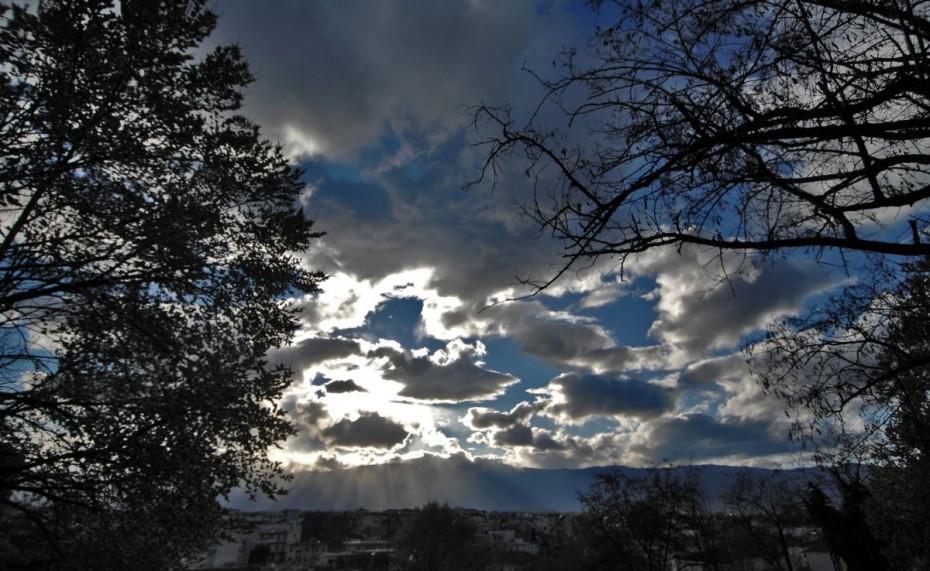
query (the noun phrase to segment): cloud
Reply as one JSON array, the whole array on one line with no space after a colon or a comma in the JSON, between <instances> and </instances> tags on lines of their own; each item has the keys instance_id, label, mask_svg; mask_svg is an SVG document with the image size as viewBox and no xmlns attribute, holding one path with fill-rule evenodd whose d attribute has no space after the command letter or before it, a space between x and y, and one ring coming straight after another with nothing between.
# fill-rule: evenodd
<instances>
[{"instance_id":1,"label":"cloud","mask_svg":"<svg viewBox=\"0 0 930 571\"><path fill-rule=\"evenodd\" d=\"M292 416L302 425L307 428L319 426L321 422L330 416L325 405L318 401L308 400L296 404Z\"/></svg>"},{"instance_id":2,"label":"cloud","mask_svg":"<svg viewBox=\"0 0 930 571\"><path fill-rule=\"evenodd\" d=\"M735 257L713 265L715 254L691 247L650 252L626 264L626 276L653 290L645 311L628 313L622 297L635 295L604 260L580 281L572 273L536 298L487 307L493 301L528 293L517 284L518 278L548 278L559 259L561 245L538 237L534 223L514 215L513 202L531 197L532 187L517 163L503 173L498 190L456 191L479 172L480 149L474 149L462 105L510 101L522 112L532 112L536 97L521 66L543 71L538 55L553 56L553 46L571 45L569 3L508 3L461 0L439 4L427 0L338 6L322 3L289 3L272 10L251 1L231 0L220 3L219 41L239 41L258 81L249 87L246 112L283 143L293 159L303 161L307 186L301 204L328 234L301 256L308 266L330 274L321 291L300 299L305 327L295 345L269 354L270 361L288 364L316 382L296 387L285 403L302 432L287 444L307 466L323 457L348 464L386 462L472 439L476 449L523 465L570 466L631 462L676 450L672 437L690 427L714 450L750 454L739 427L761 436L780 414L779 404L761 392L739 355L724 355L776 315L794 312L808 296L832 285L822 269L789 260L740 272ZM388 299L405 299L404 311L390 316ZM513 388L518 382L538 398L528 403ZM697 415L705 412L723 415L717 425ZM484 407L441 406L437 403L477 403ZM485 356L482 341L500 353ZM729 283L719 283L720 270L732 276Z\"/></svg>"},{"instance_id":3,"label":"cloud","mask_svg":"<svg viewBox=\"0 0 930 571\"><path fill-rule=\"evenodd\" d=\"M258 80L249 90L248 110L284 138L291 153L345 158L382 137L385 127L396 133L422 132L437 140L466 123L461 107L500 98L500 91L517 92L514 80L523 62L539 53L551 57L551 46L562 44L569 23L557 4L544 11L534 3L456 1L438 3L424 0L407 2L344 4L301 2L283 4L270 11L260 3L227 1L216 6L221 15L218 41L240 43Z\"/></svg>"},{"instance_id":4,"label":"cloud","mask_svg":"<svg viewBox=\"0 0 930 571\"><path fill-rule=\"evenodd\" d=\"M287 365L298 371L300 371L329 360L343 359L353 355L360 355L362 351L359 342L353 339L337 338L314 337L303 340L292 346L277 349L269 354L269 361L273 363L279 363Z\"/></svg>"},{"instance_id":5,"label":"cloud","mask_svg":"<svg viewBox=\"0 0 930 571\"><path fill-rule=\"evenodd\" d=\"M309 266L329 271L331 277L321 284L322 292L307 299L305 323L325 331L363 327L365 316L375 309L398 285L411 284L401 293L406 297L415 297L424 301L424 333L440 339L450 339L484 333L475 323L492 322L490 315L478 315L496 297L514 285L515 277L546 267L556 253L553 244L538 240L529 224L516 236L498 225L477 220L481 209L510 209L510 204L485 204L480 192L463 193L435 182L453 175L427 168L431 183L383 182L396 188L391 192L390 205L377 220L363 220L341 205L356 199L344 195L337 187L312 199L310 207L329 232L319 243L317 248L303 254ZM514 309L493 312L495 316L510 316ZM436 157L437 162L448 161L448 157ZM364 227L364 232L344 230ZM454 196L441 202L437 197Z\"/></svg>"},{"instance_id":6,"label":"cloud","mask_svg":"<svg viewBox=\"0 0 930 571\"><path fill-rule=\"evenodd\" d=\"M554 450L563 450L565 445L558 441L547 431L540 429L534 429L533 448L539 451Z\"/></svg>"},{"instance_id":7,"label":"cloud","mask_svg":"<svg viewBox=\"0 0 930 571\"><path fill-rule=\"evenodd\" d=\"M350 467L340 461L336 455L327 455L329 456L320 455L315 460L313 464L313 469L320 471L329 471L342 469Z\"/></svg>"},{"instance_id":8,"label":"cloud","mask_svg":"<svg viewBox=\"0 0 930 571\"><path fill-rule=\"evenodd\" d=\"M745 258L734 254L720 260L715 258L717 253L694 247L685 247L680 250L670 249L658 250L628 266L631 273L640 276L654 276L658 285L656 289L658 317L649 330L650 336L681 351L683 360L691 360L710 350L737 346L744 335L764 329L776 317L797 312L807 298L836 285L837 281L825 267L812 262L793 260L780 260L758 267L745 265Z\"/></svg>"},{"instance_id":9,"label":"cloud","mask_svg":"<svg viewBox=\"0 0 930 571\"><path fill-rule=\"evenodd\" d=\"M745 356L741 354L732 354L730 355L706 359L690 364L680 372L678 379L679 385L686 388L699 388L714 384L721 386L725 383L731 383L740 381L750 375L750 370Z\"/></svg>"},{"instance_id":10,"label":"cloud","mask_svg":"<svg viewBox=\"0 0 930 571\"><path fill-rule=\"evenodd\" d=\"M589 436L573 436L561 434L555 436L539 431L534 431L534 447L522 446L514 446L513 457L515 462L522 465L544 468L572 468L621 464L632 465L636 459L628 454L627 434L600 433ZM552 443L545 442L546 437L551 439Z\"/></svg>"},{"instance_id":11,"label":"cloud","mask_svg":"<svg viewBox=\"0 0 930 571\"><path fill-rule=\"evenodd\" d=\"M359 418L352 420L345 418L322 430L322 435L330 440L331 445L343 447L358 447L393 448L405 442L409 434L403 425L373 412L361 412Z\"/></svg>"},{"instance_id":12,"label":"cloud","mask_svg":"<svg viewBox=\"0 0 930 571\"><path fill-rule=\"evenodd\" d=\"M430 270L397 268L398 272L381 275L369 274L365 277L342 271L332 272L322 284L320 291L304 297L300 304L301 316L308 329L330 333L339 330L347 330L364 326L366 317L384 303L387 295L400 285L411 283L421 284L428 280ZM345 262L339 260L342 248L337 237L331 236L326 243L320 243L318 252L311 251L304 254L314 259L307 264L319 268L346 266ZM341 220L337 219L329 222L348 227L356 226L362 223L354 219Z\"/></svg>"},{"instance_id":13,"label":"cloud","mask_svg":"<svg viewBox=\"0 0 930 571\"><path fill-rule=\"evenodd\" d=\"M562 431L552 436L555 446L540 446L536 440L541 431L533 430L534 441L531 447L527 431L523 428L510 431L495 439L495 444L512 446L512 461L521 465L547 468L582 467L613 465L640 467L660 462L686 463L690 462L759 465L796 461L796 448L786 439L786 423L727 417L717 417L706 414L694 413L674 417L663 416L645 420L619 423L611 430L605 430L589 435L568 435Z\"/></svg>"},{"instance_id":14,"label":"cloud","mask_svg":"<svg viewBox=\"0 0 930 571\"><path fill-rule=\"evenodd\" d=\"M718 460L727 458L731 460L783 454L791 448L783 424L774 424L765 420L751 420L715 417L707 414L690 414L679 417L662 418L651 423L641 436L638 443L631 446L631 451L654 461L662 459L676 460L693 459L697 461Z\"/></svg>"},{"instance_id":15,"label":"cloud","mask_svg":"<svg viewBox=\"0 0 930 571\"><path fill-rule=\"evenodd\" d=\"M286 411L295 424L296 434L287 439L285 447L288 451L301 453L316 452L326 449L327 442L321 437L321 427L325 425L330 418L330 412L324 404L316 400L309 400L299 401L297 395L291 393L281 401L281 408Z\"/></svg>"},{"instance_id":16,"label":"cloud","mask_svg":"<svg viewBox=\"0 0 930 571\"><path fill-rule=\"evenodd\" d=\"M531 447L538 450L563 450L565 446L558 442L545 430L534 428L521 424L516 424L505 429L494 432L493 443L498 446Z\"/></svg>"},{"instance_id":17,"label":"cloud","mask_svg":"<svg viewBox=\"0 0 930 571\"><path fill-rule=\"evenodd\" d=\"M753 420L769 422L779 422L784 420L785 403L775 395L765 391L760 383L761 379L752 372L747 361L747 354L740 352L702 360L691 364L678 373L678 387L685 391L715 391L720 395L716 401L716 413L722 416L742 420ZM710 403L708 398L704 403Z\"/></svg>"},{"instance_id":18,"label":"cloud","mask_svg":"<svg viewBox=\"0 0 930 571\"><path fill-rule=\"evenodd\" d=\"M635 370L662 367L665 349L659 346L639 348L617 346L606 331L601 326L553 321L537 321L513 332L514 337L523 343L523 350L557 367L571 366L590 369L597 372Z\"/></svg>"},{"instance_id":19,"label":"cloud","mask_svg":"<svg viewBox=\"0 0 930 571\"><path fill-rule=\"evenodd\" d=\"M525 401L518 404L509 412L505 413L486 408L478 407L469 408L466 416L461 419L465 425L473 429L500 428L507 428L526 420L545 406L546 401L539 401L531 403Z\"/></svg>"},{"instance_id":20,"label":"cloud","mask_svg":"<svg viewBox=\"0 0 930 571\"><path fill-rule=\"evenodd\" d=\"M634 380L623 380L593 375L582 376L572 373L568 373L551 380L547 388L538 392L552 396L552 401L545 410L545 414L571 420L577 420L597 416L626 416L642 418L652 418L670 411L674 405L674 393L671 389L646 382Z\"/></svg>"},{"instance_id":21,"label":"cloud","mask_svg":"<svg viewBox=\"0 0 930 571\"><path fill-rule=\"evenodd\" d=\"M306 299L307 327L327 331L363 326L363 316L372 310L370 290L386 277L421 267L433 272L426 286L434 291L428 298L445 306L466 304L469 316L488 304L488 297L515 284L515 276L543 271L558 249L536 238L535 225L514 215L511 195L527 190L527 181L504 185L496 192L456 192L478 172L477 151L470 144L471 123L465 108L486 101L514 102L512 94L527 98L531 110L540 86L522 67L536 62L549 66L553 47L576 35L567 3L501 3L455 0L439 4L426 0L335 6L324 3L292 3L270 10L253 2L230 0L217 4L220 20L215 41L240 43L258 81L249 86L246 113L283 142L294 157L317 153L306 165L310 189L305 196L305 209L327 233L305 257L310 265L332 276L322 284L323 293ZM460 336L458 331L440 338Z\"/></svg>"},{"instance_id":22,"label":"cloud","mask_svg":"<svg viewBox=\"0 0 930 571\"><path fill-rule=\"evenodd\" d=\"M511 375L483 368L473 361L474 351L461 351L445 363L438 364L426 356L416 356L406 351L401 351L391 347L381 347L369 353L372 358L386 358L387 362L382 369L383 378L403 383L404 387L398 394L404 397L426 401L441 402L460 402L491 399L502 394L507 387L518 382L517 378Z\"/></svg>"},{"instance_id":23,"label":"cloud","mask_svg":"<svg viewBox=\"0 0 930 571\"><path fill-rule=\"evenodd\" d=\"M335 380L327 382L323 385L328 394L335 394L353 392L368 392L357 384L353 380L349 379L347 380Z\"/></svg>"}]
</instances>

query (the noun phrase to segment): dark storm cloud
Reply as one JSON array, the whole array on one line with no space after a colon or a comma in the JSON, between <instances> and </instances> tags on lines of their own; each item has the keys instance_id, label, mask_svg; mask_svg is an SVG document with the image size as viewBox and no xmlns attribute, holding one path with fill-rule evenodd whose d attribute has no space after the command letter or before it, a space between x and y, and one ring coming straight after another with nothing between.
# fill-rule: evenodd
<instances>
[{"instance_id":1,"label":"dark storm cloud","mask_svg":"<svg viewBox=\"0 0 930 571\"><path fill-rule=\"evenodd\" d=\"M322 435L330 440L332 445L344 447L357 447L392 448L403 443L409 434L401 424L372 412L364 412L355 420L344 418L322 431Z\"/></svg>"},{"instance_id":2,"label":"dark storm cloud","mask_svg":"<svg viewBox=\"0 0 930 571\"><path fill-rule=\"evenodd\" d=\"M355 3L291 2L271 8L249 0L226 0L215 7L221 16L215 40L240 44L258 81L249 86L246 112L292 150L300 151L302 137L327 157L311 162L306 208L323 230L332 230L307 257L311 267L373 281L407 269L428 267L434 270L433 285L441 295L453 295L480 308L487 305L487 296L514 283L514 277L540 269L557 254L535 239L535 228L514 216L508 174L497 192L453 192L478 175L467 107L486 101L507 101L518 104L514 94L529 101L520 108L532 109L541 86L521 68L549 66L553 47L578 36L571 7L564 2L491 2L468 0ZM304 317L310 328L328 316L309 299ZM343 315L353 315L353 301L347 299ZM514 192L521 192L528 184L524 179Z\"/></svg>"},{"instance_id":3,"label":"dark storm cloud","mask_svg":"<svg viewBox=\"0 0 930 571\"><path fill-rule=\"evenodd\" d=\"M595 416L630 416L642 418L653 418L670 411L674 405L674 392L670 389L646 382L634 380L621 380L594 375L580 376L569 372L551 380L547 392L554 395L559 393L562 398L549 405L546 410L547 414L567 416L572 419L579 419Z\"/></svg>"},{"instance_id":4,"label":"dark storm cloud","mask_svg":"<svg viewBox=\"0 0 930 571\"><path fill-rule=\"evenodd\" d=\"M723 419L704 414L691 414L683 417L665 418L654 421L645 444L638 445L632 450L646 458L678 460L689 458L699 461L704 459L728 457L741 459L785 453L790 447L786 432L766 421L745 419Z\"/></svg>"},{"instance_id":5,"label":"dark storm cloud","mask_svg":"<svg viewBox=\"0 0 930 571\"><path fill-rule=\"evenodd\" d=\"M294 345L275 350L269 354L269 361L273 363L279 363L287 365L298 371L319 364L328 360L339 359L361 354L360 344L356 340L340 338L308 338Z\"/></svg>"},{"instance_id":6,"label":"dark storm cloud","mask_svg":"<svg viewBox=\"0 0 930 571\"><path fill-rule=\"evenodd\" d=\"M369 353L369 357L386 357L389 361L383 371L383 378L400 382L405 385L398 395L425 401L460 402L489 399L501 395L508 386L519 381L511 375L485 369L475 364L467 353L463 353L450 362L441 365L435 363L426 357L419 357L388 347L383 347Z\"/></svg>"},{"instance_id":7,"label":"dark storm cloud","mask_svg":"<svg viewBox=\"0 0 930 571\"><path fill-rule=\"evenodd\" d=\"M661 362L665 350L661 347L632 348L616 345L604 329L594 325L541 320L526 324L514 331L514 337L523 343L523 351L557 367L571 366L613 371L632 370L657 367Z\"/></svg>"},{"instance_id":8,"label":"dark storm cloud","mask_svg":"<svg viewBox=\"0 0 930 571\"><path fill-rule=\"evenodd\" d=\"M624 460L624 439L608 433L596 434L590 437L562 436L556 438L547 433L535 430L534 447L515 447L516 456L527 465L546 468L575 468L581 465L604 465L615 464Z\"/></svg>"},{"instance_id":9,"label":"dark storm cloud","mask_svg":"<svg viewBox=\"0 0 930 571\"><path fill-rule=\"evenodd\" d=\"M313 465L316 470L325 471L329 471L347 468L348 466L340 461L335 455L331 456L318 456Z\"/></svg>"},{"instance_id":10,"label":"dark storm cloud","mask_svg":"<svg viewBox=\"0 0 930 571\"><path fill-rule=\"evenodd\" d=\"M319 452L328 449L328 442L320 435L319 431L314 431L302 430L286 440L286 449L297 452L307 453L308 452Z\"/></svg>"},{"instance_id":11,"label":"dark storm cloud","mask_svg":"<svg viewBox=\"0 0 930 571\"><path fill-rule=\"evenodd\" d=\"M563 450L565 446L558 442L546 431L532 428L522 424L516 424L505 429L495 432L493 438L494 445L504 447L530 447L540 450Z\"/></svg>"},{"instance_id":12,"label":"dark storm cloud","mask_svg":"<svg viewBox=\"0 0 930 571\"><path fill-rule=\"evenodd\" d=\"M505 429L495 432L493 439L493 443L498 446L532 446L533 440L533 436L532 429L528 426L521 424L516 424Z\"/></svg>"},{"instance_id":13,"label":"dark storm cloud","mask_svg":"<svg viewBox=\"0 0 930 571\"><path fill-rule=\"evenodd\" d=\"M438 137L467 123L461 107L503 97L491 90L513 90L521 63L539 54L551 57L551 45L559 45L570 22L555 4L541 11L535 2L410 1L406 2L293 2L278 4L271 10L262 2L225 0L216 6L221 15L218 39L240 43L258 80L249 90L248 110L263 123L294 143L305 135L307 151L318 150L330 156L347 156L381 139L385 126L398 134L420 129Z\"/></svg>"},{"instance_id":14,"label":"dark storm cloud","mask_svg":"<svg viewBox=\"0 0 930 571\"><path fill-rule=\"evenodd\" d=\"M357 279L376 282L387 276L418 268L431 268L432 274L428 286L442 296L454 296L463 302L465 308L457 308L445 319L447 327L471 321L489 302L488 297L513 283L515 275L525 275L545 267L557 253L552 244L537 240L535 229L527 225L515 234L498 224L478 219L484 211L510 209L509 202L481 192L456 193L457 186L449 181L444 187L439 181L457 180L459 185L466 174L448 171L444 164L456 159L448 156L435 156L425 165L426 177L420 181L393 180L393 172L379 175L381 182L391 189L391 207L377 220L361 221L342 204L355 198L336 192L321 193L308 202L318 220L325 220L325 228L364 228L364 232L331 232L321 240L319 249L309 254L309 264L313 267L337 267ZM307 304L313 314L313 302ZM343 313L352 314L347 307Z\"/></svg>"},{"instance_id":15,"label":"dark storm cloud","mask_svg":"<svg viewBox=\"0 0 930 571\"><path fill-rule=\"evenodd\" d=\"M556 440L551 434L543 430L536 430L534 433L533 447L537 450L542 451L552 451L565 449L565 444Z\"/></svg>"},{"instance_id":16,"label":"dark storm cloud","mask_svg":"<svg viewBox=\"0 0 930 571\"><path fill-rule=\"evenodd\" d=\"M318 401L311 400L297 403L292 415L300 424L307 428L319 426L322 421L330 417L325 405Z\"/></svg>"},{"instance_id":17,"label":"dark storm cloud","mask_svg":"<svg viewBox=\"0 0 930 571\"><path fill-rule=\"evenodd\" d=\"M353 380L349 379L350 380L333 380L323 385L327 393L335 394L353 392L367 392L365 389L356 384Z\"/></svg>"},{"instance_id":18,"label":"dark storm cloud","mask_svg":"<svg viewBox=\"0 0 930 571\"><path fill-rule=\"evenodd\" d=\"M506 428L528 419L535 413L542 409L545 405L545 401L538 401L535 403L530 403L525 401L516 405L511 411L507 413L485 408L477 407L470 408L467 415L463 420L467 425L475 429L498 428Z\"/></svg>"},{"instance_id":19,"label":"dark storm cloud","mask_svg":"<svg viewBox=\"0 0 930 571\"><path fill-rule=\"evenodd\" d=\"M328 410L324 404L316 400L298 401L295 395L291 395L282 400L281 406L295 423L296 433L287 440L286 448L302 452L314 452L326 449L326 443L321 436L321 427L330 417Z\"/></svg>"}]
</instances>

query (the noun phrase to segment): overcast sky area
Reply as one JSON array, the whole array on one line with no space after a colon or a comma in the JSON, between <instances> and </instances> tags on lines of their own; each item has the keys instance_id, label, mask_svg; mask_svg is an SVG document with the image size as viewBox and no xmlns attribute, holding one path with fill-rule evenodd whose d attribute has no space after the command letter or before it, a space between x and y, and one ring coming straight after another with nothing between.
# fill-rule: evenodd
<instances>
[{"instance_id":1,"label":"overcast sky area","mask_svg":"<svg viewBox=\"0 0 930 571\"><path fill-rule=\"evenodd\" d=\"M276 351L271 358L291 365L298 374L282 403L300 429L276 454L294 468L321 469L435 456L497 459L512 465L536 467L640 466L656 461L789 466L798 461L797 447L787 440L787 421L781 403L765 395L749 373L743 348L775 317L796 312L806 300L836 285L841 278L805 260L788 260L735 275L721 286L712 253L690 248L652 252L619 269L607 261L580 274L571 273L540 296L494 305L495 301L524 295L517 278L551 276L562 249L519 214L513 203L531 197L532 186L514 161L493 190L485 182L463 191L461 187L478 176L483 156L470 121L468 106L512 104L522 117L532 112L543 93L524 65L546 76L557 72L551 63L563 47L578 45L608 16L590 13L583 4L540 1L267 2L224 0L215 4L221 20L214 41L240 43L257 81L249 88L245 112L305 170L304 209L327 234L305 258L309 266L330 275L319 294L303 298L305 325L292 346Z\"/></svg>"}]
</instances>

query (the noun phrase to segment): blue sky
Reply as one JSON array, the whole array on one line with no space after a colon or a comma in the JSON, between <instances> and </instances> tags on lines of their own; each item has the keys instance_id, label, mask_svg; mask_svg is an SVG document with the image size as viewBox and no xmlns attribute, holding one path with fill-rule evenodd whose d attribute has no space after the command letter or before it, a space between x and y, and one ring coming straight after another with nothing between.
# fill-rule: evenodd
<instances>
[{"instance_id":1,"label":"blue sky","mask_svg":"<svg viewBox=\"0 0 930 571\"><path fill-rule=\"evenodd\" d=\"M592 13L581 3L514 1L263 2L226 0L215 5L221 19L215 41L240 43L258 81L249 87L245 111L306 170L303 205L326 235L305 258L308 265L330 275L320 293L300 299L305 325L292 346L273 352L272 359L292 365L298 375L282 402L300 431L273 454L295 469L320 469L408 460L424 456L488 458L523 467L582 467L612 464L642 465L659 461L789 466L800 459L796 447L787 440L787 422L780 403L764 394L750 374L742 348L778 316L793 314L808 300L836 286L845 277L806 260L781 259L760 268L744 268L721 286L719 275L738 266L699 249L654 251L626 264L623 281L610 259L580 273L570 273L537 297L495 304L527 293L517 278L549 277L559 264L561 248L519 215L513 203L531 198L532 188L515 160L493 190L487 183L461 190L479 175L480 153L467 108L481 103L513 105L518 116L531 114L542 93L524 66L545 74L556 73L551 62L563 47L580 46L603 16ZM559 114L544 109L543 119L558 124Z\"/></svg>"}]
</instances>

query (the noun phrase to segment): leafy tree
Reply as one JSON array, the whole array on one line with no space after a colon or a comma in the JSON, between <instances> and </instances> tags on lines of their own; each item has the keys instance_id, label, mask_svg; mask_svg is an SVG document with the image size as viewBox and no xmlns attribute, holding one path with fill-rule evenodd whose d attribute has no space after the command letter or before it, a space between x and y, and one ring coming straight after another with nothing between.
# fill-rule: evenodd
<instances>
[{"instance_id":1,"label":"leafy tree","mask_svg":"<svg viewBox=\"0 0 930 571\"><path fill-rule=\"evenodd\" d=\"M281 491L281 466L267 457L267 450L293 430L274 402L289 382L290 370L266 365L265 352L288 341L297 326L295 310L285 299L315 289L322 276L303 268L293 253L306 249L317 235L297 205L302 189L299 173L251 122L236 113L251 77L237 46L200 48L217 21L202 0L47 0L34 7L6 4L0 7L0 406L0 513L6 525L17 517L49 542L50 567L166 569L213 537L222 520L218 498L236 487L272 495ZM37 563L6 556L0 566Z\"/></svg>"},{"instance_id":2,"label":"leafy tree","mask_svg":"<svg viewBox=\"0 0 930 571\"><path fill-rule=\"evenodd\" d=\"M605 256L619 260L658 247L691 245L744 254L751 259L790 249L923 256L930 254L930 244L921 240L930 189L925 149L930 132L930 94L923 79L930 60L930 10L921 2L806 0L593 0L616 23L596 29L585 51L567 50L558 61L562 74L554 80L537 75L547 94L528 122L520 123L510 108L480 106L474 121L489 151L482 174L497 179L502 160L518 154L530 163L525 173L536 182L534 197L526 202L523 210L567 245L563 269L535 286L543 289L565 272ZM890 208L909 223L903 228L887 221Z\"/></svg>"},{"instance_id":3,"label":"leafy tree","mask_svg":"<svg viewBox=\"0 0 930 571\"><path fill-rule=\"evenodd\" d=\"M706 569L717 569L721 559L721 550L718 544L717 528L696 472L688 468L681 476L671 467L653 467L642 477L633 477L625 474L619 469L610 469L596 475L594 482L588 492L578 494L584 513L582 526L587 539L589 569L635 569L663 571L669 568L673 560L682 558L702 564Z\"/></svg>"},{"instance_id":4,"label":"leafy tree","mask_svg":"<svg viewBox=\"0 0 930 571\"><path fill-rule=\"evenodd\" d=\"M483 569L484 551L478 541L476 529L454 509L447 505L431 502L418 509L416 514L405 528L400 531L396 542L398 562L402 568L412 571L443 571L465 569Z\"/></svg>"},{"instance_id":5,"label":"leafy tree","mask_svg":"<svg viewBox=\"0 0 930 571\"><path fill-rule=\"evenodd\" d=\"M530 515L526 515L526 524L521 531L525 535L524 539L538 547L538 551L534 556L526 557L525 568L548 571L571 570L579 568L583 562L583 543L575 537L573 517L567 514L562 514L557 516L543 518Z\"/></svg>"}]
</instances>

